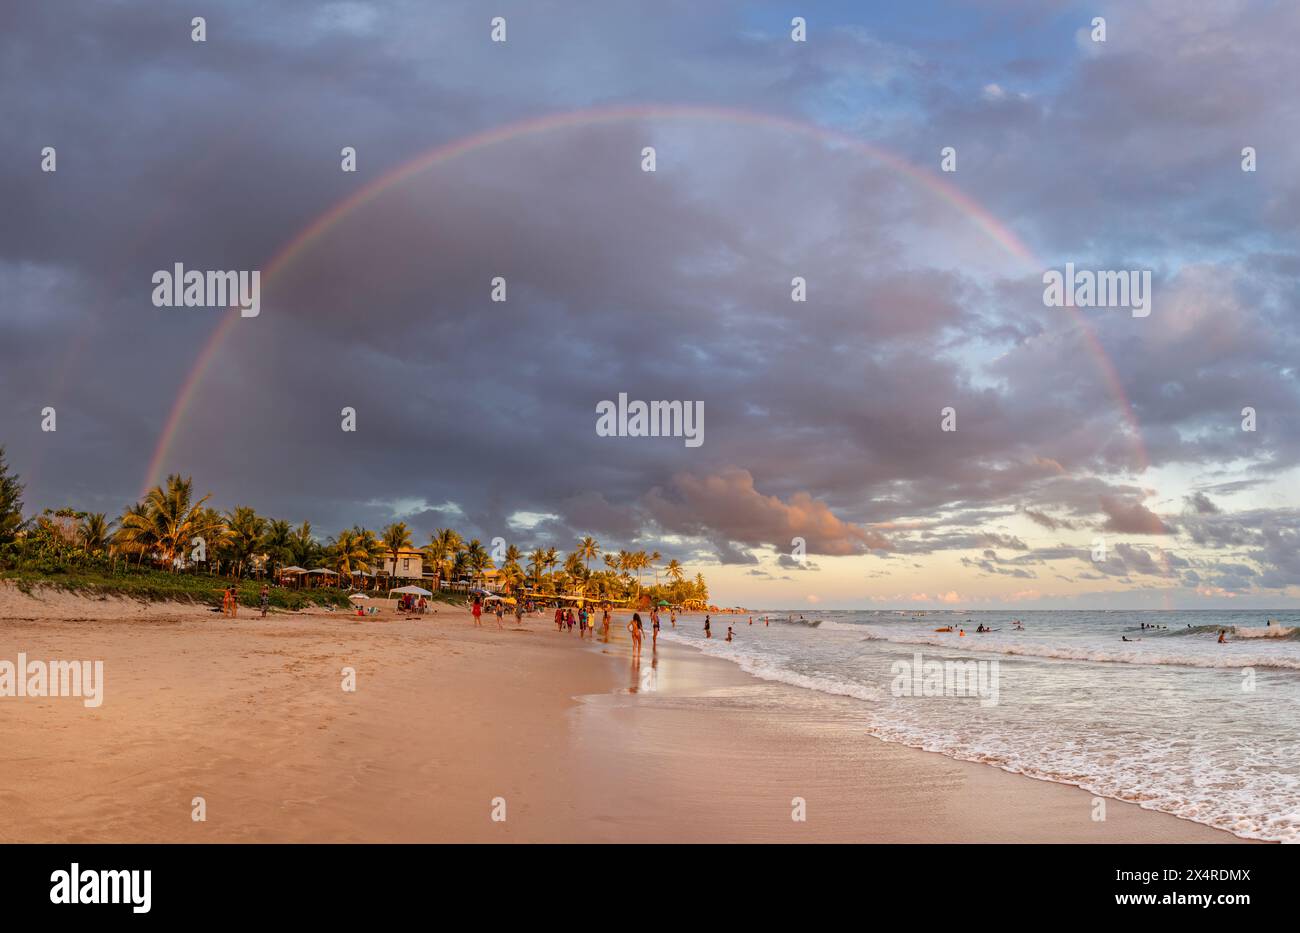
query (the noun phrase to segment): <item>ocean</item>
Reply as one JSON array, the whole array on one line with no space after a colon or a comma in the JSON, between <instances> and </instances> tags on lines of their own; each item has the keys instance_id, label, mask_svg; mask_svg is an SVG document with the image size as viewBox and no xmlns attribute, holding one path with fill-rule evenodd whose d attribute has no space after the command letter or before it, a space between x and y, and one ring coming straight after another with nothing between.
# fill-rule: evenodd
<instances>
[{"instance_id":1,"label":"ocean","mask_svg":"<svg viewBox=\"0 0 1300 933\"><path fill-rule=\"evenodd\" d=\"M1251 611L924 611L803 611L763 614L713 616L713 639L704 640L701 614L680 616L675 630L663 618L663 638L696 646L708 654L730 660L757 677L860 701L864 734L1046 780L1065 783L1256 839L1300 842L1300 615ZM992 678L995 691L961 691L961 682L920 691L913 667L954 662L971 671L976 660L982 677ZM822 620L816 628L782 621L790 615ZM724 641L728 624L735 628L735 641ZM1218 631L1227 630L1228 642L1218 644ZM980 624L994 631L975 635ZM952 625L952 634L934 631Z\"/></svg>"}]
</instances>

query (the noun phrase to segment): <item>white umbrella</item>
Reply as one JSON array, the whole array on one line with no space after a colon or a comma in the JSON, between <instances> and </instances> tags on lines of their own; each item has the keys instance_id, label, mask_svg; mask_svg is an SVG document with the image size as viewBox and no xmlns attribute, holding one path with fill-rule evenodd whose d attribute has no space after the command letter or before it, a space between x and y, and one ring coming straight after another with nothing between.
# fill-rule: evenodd
<instances>
[{"instance_id":1,"label":"white umbrella","mask_svg":"<svg viewBox=\"0 0 1300 933\"><path fill-rule=\"evenodd\" d=\"M411 585L388 590L390 596L394 593L428 596L432 596L432 592L416 586Z\"/></svg>"},{"instance_id":2,"label":"white umbrella","mask_svg":"<svg viewBox=\"0 0 1300 933\"><path fill-rule=\"evenodd\" d=\"M357 593L359 594L353 594L348 597L349 600L368 600L372 598L365 594Z\"/></svg>"}]
</instances>

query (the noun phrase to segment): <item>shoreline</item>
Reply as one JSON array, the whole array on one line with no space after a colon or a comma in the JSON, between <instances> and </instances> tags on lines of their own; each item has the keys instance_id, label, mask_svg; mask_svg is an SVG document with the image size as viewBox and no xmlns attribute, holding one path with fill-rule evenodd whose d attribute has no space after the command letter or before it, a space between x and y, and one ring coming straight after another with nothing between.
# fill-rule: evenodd
<instances>
[{"instance_id":1,"label":"shoreline","mask_svg":"<svg viewBox=\"0 0 1300 933\"><path fill-rule=\"evenodd\" d=\"M468 613L454 608L419 617L358 618L341 612L243 613L233 622L202 608L0 593L0 655L104 660L104 703L93 710L70 698L1 699L0 742L14 751L0 767L0 805L15 816L0 832L6 842L489 842L753 842L1247 842L1230 833L1118 800L1106 800L1106 822L1093 822L1091 793L878 739L864 733L859 702L760 679L686 644L663 641L634 665L618 613L609 645L559 633L545 615L497 629L494 617L475 628ZM355 670L355 692L340 689L344 667ZM791 819L795 797L805 800L806 822ZM206 820L191 819L197 797L203 797Z\"/></svg>"}]
</instances>

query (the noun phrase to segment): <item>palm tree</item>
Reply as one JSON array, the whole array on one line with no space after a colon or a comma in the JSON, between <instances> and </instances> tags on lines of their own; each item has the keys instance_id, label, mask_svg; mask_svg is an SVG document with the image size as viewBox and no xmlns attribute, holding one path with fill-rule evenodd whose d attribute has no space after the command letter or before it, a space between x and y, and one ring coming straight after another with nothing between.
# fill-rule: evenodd
<instances>
[{"instance_id":1,"label":"palm tree","mask_svg":"<svg viewBox=\"0 0 1300 933\"><path fill-rule=\"evenodd\" d=\"M246 565L255 557L266 530L266 519L258 516L252 507L237 507L227 515L226 523L229 533L226 543L226 548L230 554L235 565L236 577L242 577Z\"/></svg>"},{"instance_id":2,"label":"palm tree","mask_svg":"<svg viewBox=\"0 0 1300 933\"><path fill-rule=\"evenodd\" d=\"M577 553L581 556L589 573L590 560L596 557L600 552L600 548L599 544L594 537L587 535L580 540L579 548Z\"/></svg>"},{"instance_id":3,"label":"palm tree","mask_svg":"<svg viewBox=\"0 0 1300 933\"><path fill-rule=\"evenodd\" d=\"M518 547L512 544L508 546L505 555L505 559L502 569L502 578L509 591L513 592L517 583L522 581L524 576L522 569L519 563L523 556Z\"/></svg>"},{"instance_id":4,"label":"palm tree","mask_svg":"<svg viewBox=\"0 0 1300 933\"><path fill-rule=\"evenodd\" d=\"M303 521L299 527L292 533L290 547L290 558L296 565L310 569L313 564L319 563L318 556L320 552L320 545L315 538L310 521Z\"/></svg>"},{"instance_id":5,"label":"palm tree","mask_svg":"<svg viewBox=\"0 0 1300 933\"><path fill-rule=\"evenodd\" d=\"M412 548L411 531L403 521L391 524L384 529L381 535L384 546L392 556L392 567L390 575L390 579L397 576L399 552Z\"/></svg>"},{"instance_id":6,"label":"palm tree","mask_svg":"<svg viewBox=\"0 0 1300 933\"><path fill-rule=\"evenodd\" d=\"M547 571L551 571L560 564L560 560L557 549L553 547L549 547L546 552L545 563Z\"/></svg>"},{"instance_id":7,"label":"palm tree","mask_svg":"<svg viewBox=\"0 0 1300 933\"><path fill-rule=\"evenodd\" d=\"M292 552L293 531L289 522L285 520L270 520L267 525L262 544L271 565L268 570L274 578L277 567L284 565L289 558Z\"/></svg>"},{"instance_id":8,"label":"palm tree","mask_svg":"<svg viewBox=\"0 0 1300 933\"><path fill-rule=\"evenodd\" d=\"M450 528L435 530L431 535L430 543L424 548L424 554L435 570L435 589L439 589L445 565L464 546L459 534Z\"/></svg>"},{"instance_id":9,"label":"palm tree","mask_svg":"<svg viewBox=\"0 0 1300 933\"><path fill-rule=\"evenodd\" d=\"M350 578L355 571L369 572L374 553L372 546L367 539L367 535L374 536L370 533L356 526L339 532L329 544L330 557L333 569L343 577Z\"/></svg>"},{"instance_id":10,"label":"palm tree","mask_svg":"<svg viewBox=\"0 0 1300 933\"><path fill-rule=\"evenodd\" d=\"M529 556L528 568L533 572L535 587L540 587L542 573L545 567L546 561L546 551L542 548L538 546Z\"/></svg>"},{"instance_id":11,"label":"palm tree","mask_svg":"<svg viewBox=\"0 0 1300 933\"><path fill-rule=\"evenodd\" d=\"M452 581L458 581L466 576L470 573L470 567L468 553L466 550L462 549L456 551L452 556L449 569L448 579Z\"/></svg>"},{"instance_id":12,"label":"palm tree","mask_svg":"<svg viewBox=\"0 0 1300 933\"><path fill-rule=\"evenodd\" d=\"M149 514L148 507L141 501L127 507L118 520L118 529L114 535L114 545L126 555L136 554L138 558L137 563L141 565L145 556L150 553L158 544L156 530Z\"/></svg>"},{"instance_id":13,"label":"palm tree","mask_svg":"<svg viewBox=\"0 0 1300 933\"><path fill-rule=\"evenodd\" d=\"M205 562L211 570L220 571L219 555L227 549L230 532L223 515L214 508L206 507L195 520L195 527L191 542L196 538L202 539L204 546L202 551L194 547L189 553L189 562Z\"/></svg>"},{"instance_id":14,"label":"palm tree","mask_svg":"<svg viewBox=\"0 0 1300 933\"><path fill-rule=\"evenodd\" d=\"M466 549L466 562L473 575L472 581L477 581L487 568L493 565L490 555L478 539L472 539Z\"/></svg>"},{"instance_id":15,"label":"palm tree","mask_svg":"<svg viewBox=\"0 0 1300 933\"><path fill-rule=\"evenodd\" d=\"M192 502L192 478L172 474L167 478L166 487L156 486L145 495L145 506L156 537L156 547L163 562L174 570L177 554L189 545L204 503L210 498L210 493L196 502Z\"/></svg>"},{"instance_id":16,"label":"palm tree","mask_svg":"<svg viewBox=\"0 0 1300 933\"><path fill-rule=\"evenodd\" d=\"M525 580L525 576L523 570L518 563L504 565L502 569L501 579L508 592L517 593L519 589Z\"/></svg>"},{"instance_id":17,"label":"palm tree","mask_svg":"<svg viewBox=\"0 0 1300 933\"><path fill-rule=\"evenodd\" d=\"M670 560L666 568L666 572L669 578L675 583L680 583L684 578L684 569L682 565L676 558Z\"/></svg>"},{"instance_id":18,"label":"palm tree","mask_svg":"<svg viewBox=\"0 0 1300 933\"><path fill-rule=\"evenodd\" d=\"M88 513L81 521L77 530L78 538L84 550L90 555L108 549L111 534L109 529L112 523L107 520L105 513Z\"/></svg>"}]
</instances>

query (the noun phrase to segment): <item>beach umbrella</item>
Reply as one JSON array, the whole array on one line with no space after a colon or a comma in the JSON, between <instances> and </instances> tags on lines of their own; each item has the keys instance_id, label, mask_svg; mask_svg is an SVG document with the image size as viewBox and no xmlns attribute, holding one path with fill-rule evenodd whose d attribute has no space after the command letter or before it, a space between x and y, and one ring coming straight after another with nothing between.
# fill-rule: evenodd
<instances>
[{"instance_id":1,"label":"beach umbrella","mask_svg":"<svg viewBox=\"0 0 1300 933\"><path fill-rule=\"evenodd\" d=\"M664 600L660 600L657 604L659 606L668 606L671 604L670 603Z\"/></svg>"},{"instance_id":2,"label":"beach umbrella","mask_svg":"<svg viewBox=\"0 0 1300 933\"><path fill-rule=\"evenodd\" d=\"M416 586L411 585L388 590L390 596L394 593L415 595L428 596L432 596L432 592Z\"/></svg>"},{"instance_id":3,"label":"beach umbrella","mask_svg":"<svg viewBox=\"0 0 1300 933\"><path fill-rule=\"evenodd\" d=\"M502 599L503 602L509 605L516 605L516 599L507 597Z\"/></svg>"},{"instance_id":4,"label":"beach umbrella","mask_svg":"<svg viewBox=\"0 0 1300 933\"><path fill-rule=\"evenodd\" d=\"M349 600L369 600L370 598L367 594L356 593L358 594L353 594L348 597Z\"/></svg>"}]
</instances>

